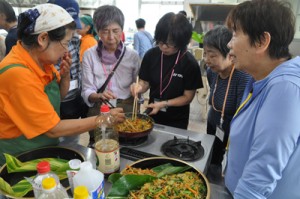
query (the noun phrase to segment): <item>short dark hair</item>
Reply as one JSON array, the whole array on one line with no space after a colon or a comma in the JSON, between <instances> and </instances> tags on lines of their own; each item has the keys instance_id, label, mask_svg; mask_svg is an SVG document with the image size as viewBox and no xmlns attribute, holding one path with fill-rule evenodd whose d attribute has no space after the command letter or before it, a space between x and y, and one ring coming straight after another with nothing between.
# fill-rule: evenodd
<instances>
[{"instance_id":1,"label":"short dark hair","mask_svg":"<svg viewBox=\"0 0 300 199\"><path fill-rule=\"evenodd\" d=\"M260 42L263 38L264 32L268 32L271 36L271 39L269 47L269 53L270 57L275 58L282 58L291 57L288 47L292 41L294 37L295 31L295 17L291 9L291 5L287 2L284 2L276 0L253 0L251 1L247 1L237 5L236 7L231 10L227 18L226 23L229 29L236 31L237 30L241 30L249 36L251 45L255 45L255 42Z\"/></svg>"},{"instance_id":2,"label":"short dark hair","mask_svg":"<svg viewBox=\"0 0 300 199\"><path fill-rule=\"evenodd\" d=\"M21 21L19 21L17 33L19 39L26 45L32 47L38 47L38 43L37 39L39 34L34 34L34 35L26 33L25 34L25 30L28 26L28 25L32 23L28 17L29 16L25 16L28 18L23 17L22 19L22 23ZM51 41L59 41L63 40L66 34L66 29L76 30L76 24L73 20L72 22L66 25L50 31L49 30L48 35Z\"/></svg>"},{"instance_id":3,"label":"short dark hair","mask_svg":"<svg viewBox=\"0 0 300 199\"><path fill-rule=\"evenodd\" d=\"M173 42L178 49L183 49L187 48L187 44L189 44L191 38L192 32L192 26L184 15L180 14L175 14L172 12L165 14L158 22L156 26L155 32L155 36L154 37L157 43L162 42L166 43Z\"/></svg>"},{"instance_id":4,"label":"short dark hair","mask_svg":"<svg viewBox=\"0 0 300 199\"><path fill-rule=\"evenodd\" d=\"M212 47L216 49L221 53L225 59L230 50L227 46L232 37L232 33L229 29L224 26L219 25L221 26L216 26L211 30L210 30L206 33L204 37L203 44L205 46Z\"/></svg>"},{"instance_id":5,"label":"short dark hair","mask_svg":"<svg viewBox=\"0 0 300 199\"><path fill-rule=\"evenodd\" d=\"M144 28L146 23L144 19L140 18L135 21L136 25L136 26L138 29L143 28Z\"/></svg>"},{"instance_id":6,"label":"short dark hair","mask_svg":"<svg viewBox=\"0 0 300 199\"><path fill-rule=\"evenodd\" d=\"M179 11L179 14L183 14L186 18L187 16L187 15L186 11L182 10L183 11Z\"/></svg>"},{"instance_id":7,"label":"short dark hair","mask_svg":"<svg viewBox=\"0 0 300 199\"><path fill-rule=\"evenodd\" d=\"M4 0L0 0L0 13L3 13L6 17L6 21L10 23L13 22L17 21L17 18L14 11L12 6L7 2Z\"/></svg>"}]
</instances>

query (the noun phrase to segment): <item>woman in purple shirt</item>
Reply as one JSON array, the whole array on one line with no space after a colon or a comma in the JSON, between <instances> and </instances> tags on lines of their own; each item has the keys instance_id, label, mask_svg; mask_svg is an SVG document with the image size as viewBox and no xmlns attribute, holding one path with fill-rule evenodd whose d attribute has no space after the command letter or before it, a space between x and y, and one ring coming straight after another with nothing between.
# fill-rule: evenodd
<instances>
[{"instance_id":1,"label":"woman in purple shirt","mask_svg":"<svg viewBox=\"0 0 300 199\"><path fill-rule=\"evenodd\" d=\"M109 100L111 104L123 108L125 112L132 112L133 100L130 91L130 85L136 81L139 69L139 57L136 51L125 47L124 43L121 40L124 24L124 16L121 10L114 6L106 5L97 8L93 16L93 22L100 39L97 45L87 50L84 54L82 62L83 71L82 82L82 96L87 105L90 107L89 115L95 115L99 114L99 104L103 102L103 100ZM104 84L108 78L109 75L117 65L117 67L111 79L107 82L107 86L102 90L100 89ZM91 146L94 142L92 132L90 135ZM119 65L116 64L121 60Z\"/></svg>"}]
</instances>

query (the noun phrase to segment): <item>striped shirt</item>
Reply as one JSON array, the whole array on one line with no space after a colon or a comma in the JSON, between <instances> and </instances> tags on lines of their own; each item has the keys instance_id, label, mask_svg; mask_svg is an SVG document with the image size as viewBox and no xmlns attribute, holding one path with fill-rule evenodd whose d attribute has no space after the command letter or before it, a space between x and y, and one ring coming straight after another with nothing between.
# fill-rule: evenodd
<instances>
[{"instance_id":1,"label":"striped shirt","mask_svg":"<svg viewBox=\"0 0 300 199\"><path fill-rule=\"evenodd\" d=\"M220 78L218 74L213 72L209 67L207 73L208 82L210 87L209 104L211 107L208 114L208 121L211 125L215 126L220 124L221 114L222 109L226 91L229 79L229 77L225 79ZM230 122L240 104L245 88L251 77L247 74L243 72L239 71L235 69L232 77L226 103L224 117L224 125L229 125L224 127L223 125L223 129L229 129ZM214 96L214 107L219 111L215 111L212 106L212 98L216 83L218 77L218 82L216 90Z\"/></svg>"},{"instance_id":2,"label":"striped shirt","mask_svg":"<svg viewBox=\"0 0 300 199\"><path fill-rule=\"evenodd\" d=\"M80 40L78 36L76 35L74 35L71 39L69 43L68 49L70 54L71 54L72 59L72 63L70 69L70 73L71 81L77 79L78 81L78 89L74 89L70 91L69 91L63 100L63 102L69 101L74 99L80 94L81 86L81 74L80 59L79 54ZM60 61L57 65L55 65L56 68L59 72L60 70Z\"/></svg>"}]
</instances>

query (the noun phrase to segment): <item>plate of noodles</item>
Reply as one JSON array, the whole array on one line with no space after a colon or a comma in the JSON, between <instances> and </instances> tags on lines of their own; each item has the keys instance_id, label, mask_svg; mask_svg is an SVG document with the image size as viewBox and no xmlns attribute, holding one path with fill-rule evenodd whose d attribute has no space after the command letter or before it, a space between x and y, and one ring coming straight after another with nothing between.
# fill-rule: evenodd
<instances>
[{"instance_id":1,"label":"plate of noodles","mask_svg":"<svg viewBox=\"0 0 300 199\"><path fill-rule=\"evenodd\" d=\"M119 198L135 199L144 198L160 198L165 199L174 198L183 199L187 198L200 199L210 199L210 186L208 181L204 174L192 165L184 161L167 157L153 157L139 160L128 166L119 174L113 174L109 176L108 180L112 183L112 187L107 196L108 199Z\"/></svg>"},{"instance_id":2,"label":"plate of noodles","mask_svg":"<svg viewBox=\"0 0 300 199\"><path fill-rule=\"evenodd\" d=\"M115 126L116 131L118 131L120 137L127 137L134 138L143 137L147 135L152 131L154 123L154 120L149 116L145 114L136 114L136 117L132 117L133 114L131 113L125 113L126 118L125 121Z\"/></svg>"}]
</instances>

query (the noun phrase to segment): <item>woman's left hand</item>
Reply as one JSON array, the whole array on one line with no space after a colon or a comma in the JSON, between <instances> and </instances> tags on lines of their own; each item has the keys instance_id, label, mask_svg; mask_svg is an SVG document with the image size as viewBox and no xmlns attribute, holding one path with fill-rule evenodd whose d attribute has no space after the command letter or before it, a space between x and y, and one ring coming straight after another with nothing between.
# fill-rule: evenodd
<instances>
[{"instance_id":1,"label":"woman's left hand","mask_svg":"<svg viewBox=\"0 0 300 199\"><path fill-rule=\"evenodd\" d=\"M70 53L69 52L65 54L62 59L60 65L60 74L62 78L70 77L70 69L72 62L72 58Z\"/></svg>"},{"instance_id":2,"label":"woman's left hand","mask_svg":"<svg viewBox=\"0 0 300 199\"><path fill-rule=\"evenodd\" d=\"M165 107L164 103L162 102L154 102L156 103L151 103L146 107L148 108L152 108L153 110L148 114L150 115L154 115L158 113L161 109Z\"/></svg>"}]
</instances>

